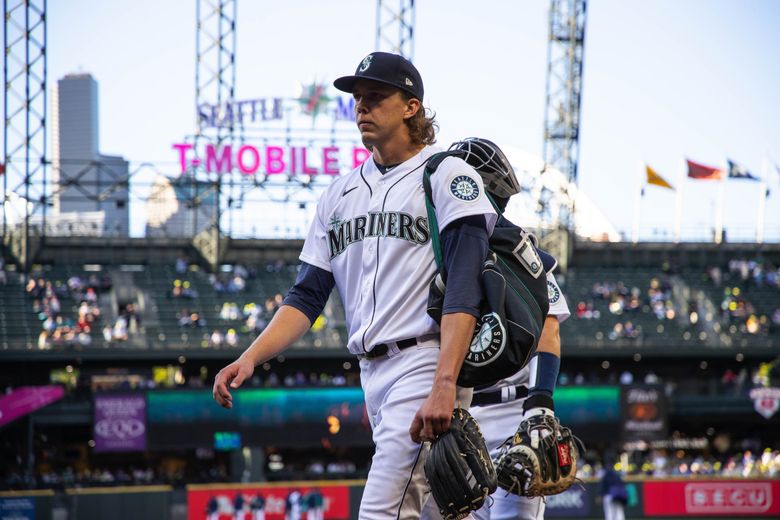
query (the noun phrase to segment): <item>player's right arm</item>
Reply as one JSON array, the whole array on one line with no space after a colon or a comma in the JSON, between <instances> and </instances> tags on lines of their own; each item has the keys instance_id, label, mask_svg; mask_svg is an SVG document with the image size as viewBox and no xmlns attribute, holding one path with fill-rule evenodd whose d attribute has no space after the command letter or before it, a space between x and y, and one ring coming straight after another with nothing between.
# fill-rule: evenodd
<instances>
[{"instance_id":1,"label":"player's right arm","mask_svg":"<svg viewBox=\"0 0 780 520\"><path fill-rule=\"evenodd\" d=\"M221 370L216 376L213 389L213 396L216 402L227 409L232 407L232 396L229 390L238 388L247 378L251 377L256 366L274 357L301 338L311 326L322 311L335 284L334 277L330 272L322 205L318 204L317 212L304 245L301 256L302 264L295 283L269 324L244 353L235 361Z\"/></svg>"},{"instance_id":2,"label":"player's right arm","mask_svg":"<svg viewBox=\"0 0 780 520\"><path fill-rule=\"evenodd\" d=\"M311 326L310 318L300 310L290 305L282 305L276 313L267 327L253 342L247 350L235 361L223 368L216 376L213 388L213 396L217 403L226 408L232 408L232 396L229 389L236 389L248 378L252 376L255 367L274 357L302 337Z\"/></svg>"}]
</instances>

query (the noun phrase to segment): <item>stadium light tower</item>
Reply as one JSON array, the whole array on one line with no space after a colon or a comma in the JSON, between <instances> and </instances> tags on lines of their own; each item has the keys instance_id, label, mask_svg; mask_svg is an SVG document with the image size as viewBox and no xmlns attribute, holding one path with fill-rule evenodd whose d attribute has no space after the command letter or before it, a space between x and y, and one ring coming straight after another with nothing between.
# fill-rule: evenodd
<instances>
[{"instance_id":1,"label":"stadium light tower","mask_svg":"<svg viewBox=\"0 0 780 520\"><path fill-rule=\"evenodd\" d=\"M196 74L195 78L196 96L196 115L198 108L205 104L220 107L225 107L234 102L236 73L235 61L236 41L236 0L197 0L196 59ZM197 217L201 203L216 197L216 211L207 227L193 237L193 243L214 270L220 262L221 250L220 246L221 232L220 220L222 213L222 176L217 175L203 191L198 193L201 183L195 178L199 170L203 170L204 162L201 157L200 167L193 167L192 178L195 188L192 202L194 215ZM235 131L232 118L225 118L227 123L207 128L198 117L195 141L195 150L201 150L200 141L207 139L218 147L231 142ZM231 192L226 200L227 211L231 211L232 193L233 184L231 180L230 186ZM194 228L198 230L197 220Z\"/></svg>"},{"instance_id":2,"label":"stadium light tower","mask_svg":"<svg viewBox=\"0 0 780 520\"><path fill-rule=\"evenodd\" d=\"M415 0L377 0L376 36L375 49L387 51L399 54L412 61L414 52Z\"/></svg>"},{"instance_id":3,"label":"stadium light tower","mask_svg":"<svg viewBox=\"0 0 780 520\"><path fill-rule=\"evenodd\" d=\"M544 151L545 169L549 166L556 168L562 172L569 182L576 185L578 170L579 148L580 106L582 86L583 55L586 19L586 0L551 0L549 20L548 55L544 136ZM564 197L570 202L562 208L559 218L561 227L574 231L574 197Z\"/></svg>"},{"instance_id":4,"label":"stadium light tower","mask_svg":"<svg viewBox=\"0 0 780 520\"><path fill-rule=\"evenodd\" d=\"M4 0L4 7L4 151L2 179L3 191L3 242L20 264L23 271L28 273L30 264L40 243L33 243L33 232L30 221L33 213L41 207L44 230L47 205L46 184L46 140L47 106L46 93L47 63L46 40L46 0Z\"/></svg>"}]
</instances>

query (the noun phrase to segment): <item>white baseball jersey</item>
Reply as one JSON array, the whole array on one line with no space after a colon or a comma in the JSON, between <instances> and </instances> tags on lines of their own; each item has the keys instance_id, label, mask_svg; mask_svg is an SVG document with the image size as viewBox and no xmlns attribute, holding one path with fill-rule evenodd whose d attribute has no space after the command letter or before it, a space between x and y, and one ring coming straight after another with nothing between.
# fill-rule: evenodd
<instances>
[{"instance_id":1,"label":"white baseball jersey","mask_svg":"<svg viewBox=\"0 0 780 520\"><path fill-rule=\"evenodd\" d=\"M344 305L349 337L348 350L357 355L366 353L375 345L439 333L439 327L426 313L429 284L437 271L432 248L422 180L425 162L437 149L427 145L421 152L384 174L379 171L371 158L350 173L334 181L322 196L300 257L302 261L331 272ZM448 157L440 165L431 179L433 199L440 231L456 219L473 215L486 214L488 233L492 233L497 216L486 196L481 177L460 158Z\"/></svg>"},{"instance_id":2,"label":"white baseball jersey","mask_svg":"<svg viewBox=\"0 0 780 520\"><path fill-rule=\"evenodd\" d=\"M556 279L552 273L547 273L547 278L549 307L548 316L555 316L558 320L560 324L570 317L570 313L566 299L557 283ZM493 391L505 386L523 385L527 385L529 380L529 365L527 365L515 374L499 381L495 385L479 390L482 392Z\"/></svg>"}]
</instances>

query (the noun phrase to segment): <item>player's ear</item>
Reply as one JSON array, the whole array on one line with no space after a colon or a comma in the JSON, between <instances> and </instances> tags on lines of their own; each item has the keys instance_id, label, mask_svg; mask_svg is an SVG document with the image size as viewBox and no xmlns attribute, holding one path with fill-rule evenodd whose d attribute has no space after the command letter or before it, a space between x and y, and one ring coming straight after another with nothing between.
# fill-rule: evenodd
<instances>
[{"instance_id":1,"label":"player's ear","mask_svg":"<svg viewBox=\"0 0 780 520\"><path fill-rule=\"evenodd\" d=\"M418 111L422 109L422 103L417 98L411 98L406 101L406 106L404 114L404 119L409 119L415 116Z\"/></svg>"}]
</instances>

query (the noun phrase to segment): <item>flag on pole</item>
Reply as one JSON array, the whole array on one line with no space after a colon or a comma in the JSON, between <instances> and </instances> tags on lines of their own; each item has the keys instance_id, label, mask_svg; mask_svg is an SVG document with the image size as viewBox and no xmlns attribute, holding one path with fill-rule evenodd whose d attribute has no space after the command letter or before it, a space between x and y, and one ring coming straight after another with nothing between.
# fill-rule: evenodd
<instances>
[{"instance_id":1,"label":"flag on pole","mask_svg":"<svg viewBox=\"0 0 780 520\"><path fill-rule=\"evenodd\" d=\"M723 180L725 176L723 169L708 166L686 159L688 170L688 177L697 180Z\"/></svg>"},{"instance_id":2,"label":"flag on pole","mask_svg":"<svg viewBox=\"0 0 780 520\"><path fill-rule=\"evenodd\" d=\"M5 165L4 163L0 163L0 175L3 175L5 172Z\"/></svg>"},{"instance_id":3,"label":"flag on pole","mask_svg":"<svg viewBox=\"0 0 780 520\"><path fill-rule=\"evenodd\" d=\"M728 168L728 178L733 179L743 179L748 180L759 181L760 179L748 171L746 167L731 160L727 158Z\"/></svg>"},{"instance_id":4,"label":"flag on pole","mask_svg":"<svg viewBox=\"0 0 780 520\"><path fill-rule=\"evenodd\" d=\"M647 175L646 184L654 185L668 189L674 190L675 188L652 168L646 164L646 177Z\"/></svg>"}]
</instances>

